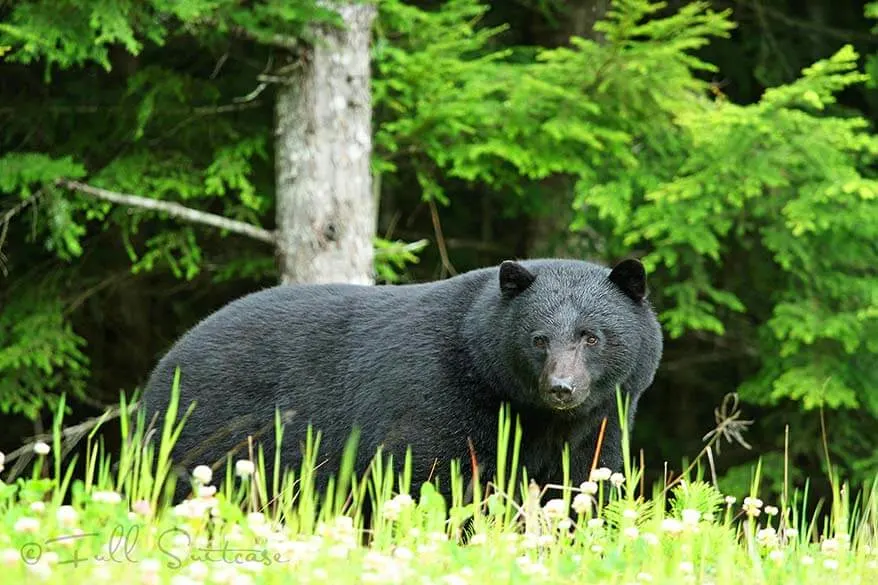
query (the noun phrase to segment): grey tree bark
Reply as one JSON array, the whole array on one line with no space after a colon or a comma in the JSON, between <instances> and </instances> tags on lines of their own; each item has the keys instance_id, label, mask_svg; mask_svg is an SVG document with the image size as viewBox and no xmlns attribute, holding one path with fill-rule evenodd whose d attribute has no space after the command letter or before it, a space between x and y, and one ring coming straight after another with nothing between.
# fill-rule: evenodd
<instances>
[{"instance_id":1,"label":"grey tree bark","mask_svg":"<svg viewBox=\"0 0 878 585\"><path fill-rule=\"evenodd\" d=\"M373 264L374 257L373 242L376 232L376 206L371 186L370 161L372 148L370 74L370 37L376 8L369 4L330 3L341 16L345 27L324 26L315 31L317 40L304 53L301 60L278 89L275 111L277 245L282 283L374 283Z\"/></svg>"}]
</instances>

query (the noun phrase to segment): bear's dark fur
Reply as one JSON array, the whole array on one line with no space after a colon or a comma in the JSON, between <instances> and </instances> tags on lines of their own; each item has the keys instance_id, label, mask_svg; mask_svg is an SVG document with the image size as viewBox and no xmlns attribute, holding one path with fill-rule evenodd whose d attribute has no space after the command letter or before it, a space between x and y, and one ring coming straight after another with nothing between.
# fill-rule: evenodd
<instances>
[{"instance_id":1,"label":"bear's dark fur","mask_svg":"<svg viewBox=\"0 0 878 585\"><path fill-rule=\"evenodd\" d=\"M328 460L321 470L324 475L338 465L343 446L355 426L361 430L356 471L362 474L380 445L400 461L411 444L414 484L448 472L450 460L456 458L469 470L471 440L484 482L495 473L498 410L507 401L521 418L523 433L520 460L536 483L561 483L561 452L565 441L570 445L572 481L579 483L587 477L602 419L608 420L599 462L617 471L622 463L615 391L617 384L630 399L630 421L640 396L652 382L663 349L660 327L646 297L646 276L637 260L625 260L613 269L574 260L530 260L477 270L435 283L397 286L311 285L278 286L242 297L205 319L181 338L155 368L143 398L147 419L166 410L175 369L181 368L181 409L198 402L174 449L174 458L188 468L221 460L229 450L239 447L237 458L246 457L246 436L254 435L265 451L268 465L274 459L274 409L287 414L281 462L298 470L307 423L322 431L319 461Z\"/></svg>"}]
</instances>

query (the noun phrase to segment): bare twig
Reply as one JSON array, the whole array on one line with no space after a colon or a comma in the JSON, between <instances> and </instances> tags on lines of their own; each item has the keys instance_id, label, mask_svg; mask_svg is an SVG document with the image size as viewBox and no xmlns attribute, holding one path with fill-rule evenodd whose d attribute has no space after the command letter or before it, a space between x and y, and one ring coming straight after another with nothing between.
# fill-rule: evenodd
<instances>
[{"instance_id":1,"label":"bare twig","mask_svg":"<svg viewBox=\"0 0 878 585\"><path fill-rule=\"evenodd\" d=\"M193 209L174 202L170 202L139 196L114 192L72 180L60 179L55 182L60 186L110 202L127 206L155 211L165 212L174 217L185 221L207 225L249 237L272 245L276 245L276 236L274 232L243 222L226 218L222 216Z\"/></svg>"},{"instance_id":2,"label":"bare twig","mask_svg":"<svg viewBox=\"0 0 878 585\"><path fill-rule=\"evenodd\" d=\"M456 270L451 263L449 259L445 242L435 202L431 198L428 203L430 210L433 226L437 241L443 272L442 277L444 277L444 272L447 272L453 276L458 274Z\"/></svg>"},{"instance_id":3,"label":"bare twig","mask_svg":"<svg viewBox=\"0 0 878 585\"><path fill-rule=\"evenodd\" d=\"M0 271L5 276L7 275L6 264L6 257L2 250L7 234L8 226L13 218L28 206L36 202L43 193L44 189L39 190L20 202L5 213L0 221Z\"/></svg>"},{"instance_id":4,"label":"bare twig","mask_svg":"<svg viewBox=\"0 0 878 585\"><path fill-rule=\"evenodd\" d=\"M118 418L123 414L120 407L116 406L108 409L102 414L61 430L62 452L60 456L65 456L92 429L108 421ZM6 455L6 461L16 461L6 479L10 483L24 468L32 459L34 455L34 445L39 442L50 442L53 438L52 433L44 433L33 436L31 441ZM137 402L129 406L129 412L133 412L140 406Z\"/></svg>"}]
</instances>

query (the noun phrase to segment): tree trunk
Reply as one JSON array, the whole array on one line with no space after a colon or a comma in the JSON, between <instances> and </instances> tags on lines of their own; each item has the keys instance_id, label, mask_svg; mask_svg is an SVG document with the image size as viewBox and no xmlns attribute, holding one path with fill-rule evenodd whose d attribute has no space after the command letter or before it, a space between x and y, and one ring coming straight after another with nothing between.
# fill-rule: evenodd
<instances>
[{"instance_id":1,"label":"tree trunk","mask_svg":"<svg viewBox=\"0 0 878 585\"><path fill-rule=\"evenodd\" d=\"M370 77L370 39L375 10L373 5L337 3L333 5L344 21L344 28L325 26L316 31L316 41L305 53L284 84L279 85L276 106L276 181L278 250L282 283L373 283L374 238L376 234L376 209L371 187L370 162L372 147Z\"/></svg>"}]
</instances>

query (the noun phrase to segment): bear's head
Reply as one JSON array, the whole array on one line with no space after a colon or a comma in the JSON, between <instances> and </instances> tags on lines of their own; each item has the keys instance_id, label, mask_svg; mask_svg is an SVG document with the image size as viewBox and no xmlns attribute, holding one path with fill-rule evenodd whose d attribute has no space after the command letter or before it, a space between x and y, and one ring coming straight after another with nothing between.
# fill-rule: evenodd
<instances>
[{"instance_id":1,"label":"bear's head","mask_svg":"<svg viewBox=\"0 0 878 585\"><path fill-rule=\"evenodd\" d=\"M630 258L611 269L587 262L556 260L515 262L506 260L499 268L499 307L505 322L505 354L508 367L515 371L518 398L528 403L555 411L588 410L615 400L616 387L621 386L636 398L652 381L661 351L660 327L646 298L646 276L643 264Z\"/></svg>"}]
</instances>

